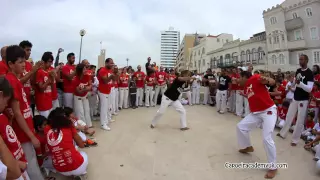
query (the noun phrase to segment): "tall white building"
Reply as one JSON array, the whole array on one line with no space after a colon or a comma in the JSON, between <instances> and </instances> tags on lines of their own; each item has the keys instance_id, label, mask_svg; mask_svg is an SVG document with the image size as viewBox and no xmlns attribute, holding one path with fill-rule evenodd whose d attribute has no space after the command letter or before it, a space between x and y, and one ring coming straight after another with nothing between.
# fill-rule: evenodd
<instances>
[{"instance_id":1,"label":"tall white building","mask_svg":"<svg viewBox=\"0 0 320 180\"><path fill-rule=\"evenodd\" d=\"M176 62L176 57L179 49L180 39L180 33L179 31L175 31L174 28L170 27L169 30L163 31L161 31L161 42L160 61L160 65L164 67L165 68L175 68Z\"/></svg>"}]
</instances>

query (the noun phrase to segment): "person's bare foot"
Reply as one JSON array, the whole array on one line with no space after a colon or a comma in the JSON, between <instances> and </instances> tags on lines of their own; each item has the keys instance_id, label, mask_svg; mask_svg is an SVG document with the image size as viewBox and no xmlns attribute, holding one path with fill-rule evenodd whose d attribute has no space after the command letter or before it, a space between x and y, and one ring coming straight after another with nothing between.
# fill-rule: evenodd
<instances>
[{"instance_id":1,"label":"person's bare foot","mask_svg":"<svg viewBox=\"0 0 320 180\"><path fill-rule=\"evenodd\" d=\"M150 127L152 129L156 128L151 124Z\"/></svg>"},{"instance_id":2,"label":"person's bare foot","mask_svg":"<svg viewBox=\"0 0 320 180\"><path fill-rule=\"evenodd\" d=\"M239 152L241 153L245 153L254 152L254 148L251 146L249 147L248 147L244 149L240 149Z\"/></svg>"},{"instance_id":3,"label":"person's bare foot","mask_svg":"<svg viewBox=\"0 0 320 180\"><path fill-rule=\"evenodd\" d=\"M187 127L184 128L180 128L181 131L185 131L191 129Z\"/></svg>"},{"instance_id":4,"label":"person's bare foot","mask_svg":"<svg viewBox=\"0 0 320 180\"><path fill-rule=\"evenodd\" d=\"M292 142L291 145L292 146L294 147L298 145L297 144Z\"/></svg>"},{"instance_id":5,"label":"person's bare foot","mask_svg":"<svg viewBox=\"0 0 320 180\"><path fill-rule=\"evenodd\" d=\"M277 169L273 170L268 170L268 171L265 176L266 179L272 179L276 176L277 170Z\"/></svg>"}]
</instances>

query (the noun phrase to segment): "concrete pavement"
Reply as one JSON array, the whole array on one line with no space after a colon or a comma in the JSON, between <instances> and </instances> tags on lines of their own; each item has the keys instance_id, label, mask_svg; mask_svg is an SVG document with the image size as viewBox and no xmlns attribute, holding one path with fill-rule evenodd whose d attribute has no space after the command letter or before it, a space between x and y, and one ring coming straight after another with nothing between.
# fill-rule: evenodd
<instances>
[{"instance_id":1,"label":"concrete pavement","mask_svg":"<svg viewBox=\"0 0 320 180\"><path fill-rule=\"evenodd\" d=\"M251 134L251 139L256 152L246 155L238 153L236 134L236 125L241 119L231 114L219 115L214 107L199 105L197 106L184 106L187 110L187 120L190 131L180 132L179 115L174 109L169 108L167 112L159 122L155 129L150 129L149 126L157 108L143 108L123 110L113 119L117 120L109 126L113 129L109 132L100 130L98 121L94 123L97 131L95 137L99 145L95 147L84 149L88 154L89 158L89 166L87 179L92 180L257 180L264 179L265 170L245 169L225 169L224 162L266 162L266 154L263 149L261 130L256 128ZM290 141L291 135L285 140L279 139L278 137L274 137L276 143L278 160L279 163L288 163L289 169L280 169L275 179L288 180L295 179L318 180L320 176L315 169L315 162L312 160L313 154L304 150L302 142L296 147L290 147ZM60 177L56 179L66 179Z\"/></svg>"}]
</instances>

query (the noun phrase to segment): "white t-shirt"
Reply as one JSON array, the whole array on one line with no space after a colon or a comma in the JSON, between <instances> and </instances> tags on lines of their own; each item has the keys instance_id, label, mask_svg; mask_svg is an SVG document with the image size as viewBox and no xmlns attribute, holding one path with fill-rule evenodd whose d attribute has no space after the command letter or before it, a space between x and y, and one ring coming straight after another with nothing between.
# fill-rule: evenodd
<instances>
[{"instance_id":1,"label":"white t-shirt","mask_svg":"<svg viewBox=\"0 0 320 180\"><path fill-rule=\"evenodd\" d=\"M293 99L294 97L294 91L290 91L289 88L290 85L292 89L293 88L296 88L292 86L295 86L295 84L290 82L291 81L289 81L286 86L286 91L288 91L286 95L286 98L289 99Z\"/></svg>"},{"instance_id":2,"label":"white t-shirt","mask_svg":"<svg viewBox=\"0 0 320 180\"><path fill-rule=\"evenodd\" d=\"M1 160L0 161L0 180L5 180L7 175L7 167L3 164Z\"/></svg>"},{"instance_id":3,"label":"white t-shirt","mask_svg":"<svg viewBox=\"0 0 320 180\"><path fill-rule=\"evenodd\" d=\"M318 132L320 132L320 127L319 123L316 123L314 127L312 128L314 129Z\"/></svg>"},{"instance_id":4,"label":"white t-shirt","mask_svg":"<svg viewBox=\"0 0 320 180\"><path fill-rule=\"evenodd\" d=\"M201 84L200 84L202 80L201 76L197 75L195 75L191 77L195 77L197 79L192 82L192 87L195 88L200 88L201 86Z\"/></svg>"}]
</instances>

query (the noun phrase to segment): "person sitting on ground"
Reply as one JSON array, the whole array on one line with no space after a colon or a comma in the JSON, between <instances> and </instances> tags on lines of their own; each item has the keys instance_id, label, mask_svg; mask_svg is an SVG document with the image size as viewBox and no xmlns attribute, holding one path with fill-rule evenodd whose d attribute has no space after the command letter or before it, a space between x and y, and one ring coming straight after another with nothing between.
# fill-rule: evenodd
<instances>
[{"instance_id":1,"label":"person sitting on ground","mask_svg":"<svg viewBox=\"0 0 320 180\"><path fill-rule=\"evenodd\" d=\"M313 112L309 112L307 118L305 126L305 130L302 133L302 140L303 138L306 142L307 141L307 137L312 135L312 131L311 133L312 130L315 125L314 120L313 122L314 114Z\"/></svg>"},{"instance_id":2,"label":"person sitting on ground","mask_svg":"<svg viewBox=\"0 0 320 180\"><path fill-rule=\"evenodd\" d=\"M36 133L36 137L37 137L40 143L40 147L35 149L38 160L39 167L43 169L46 173L47 177L48 176L50 171L55 172L56 172L52 164L52 158L48 150L46 137L44 132L46 128L47 124L47 118L41 115L37 115L33 117L34 125ZM48 177L49 180L49 178L53 179L52 177Z\"/></svg>"},{"instance_id":3,"label":"person sitting on ground","mask_svg":"<svg viewBox=\"0 0 320 180\"><path fill-rule=\"evenodd\" d=\"M95 132L95 130L91 128L88 127L83 121L78 119L74 114L74 112L72 108L66 107L65 106L64 111L66 116L69 120L73 122L74 126L75 127L77 131L79 136L80 136L84 143L85 147L96 146L97 144L97 143L90 139L86 137L87 136L83 133L89 134L91 137Z\"/></svg>"},{"instance_id":4,"label":"person sitting on ground","mask_svg":"<svg viewBox=\"0 0 320 180\"><path fill-rule=\"evenodd\" d=\"M282 104L282 106L278 106L278 123L275 125L278 127L281 129L282 129L285 123L286 116L288 111L289 105L290 105L288 101L284 101Z\"/></svg>"},{"instance_id":5,"label":"person sitting on ground","mask_svg":"<svg viewBox=\"0 0 320 180\"><path fill-rule=\"evenodd\" d=\"M314 148L315 152L316 152L314 157L313 160L317 161L316 164L317 169L320 171L320 144L316 145ZM310 150L314 144L318 143L320 140L320 136L317 136L314 140L306 144L304 147L306 150Z\"/></svg>"},{"instance_id":6,"label":"person sitting on ground","mask_svg":"<svg viewBox=\"0 0 320 180\"><path fill-rule=\"evenodd\" d=\"M45 133L47 140L47 144L50 154L51 152L53 163L53 167L61 174L65 176L75 176L75 179L81 179L81 176L87 174L88 159L88 155L84 152L79 152L74 145L74 141L79 148L84 148L84 144L82 140L74 126L72 122L67 118L63 108L57 108L51 112L48 119L49 123L48 127L45 129Z\"/></svg>"},{"instance_id":7,"label":"person sitting on ground","mask_svg":"<svg viewBox=\"0 0 320 180\"><path fill-rule=\"evenodd\" d=\"M317 138L315 137L318 135L320 135L320 124L319 126L320 120L317 120L319 121L315 124L310 132L305 134L305 136L307 136L305 140L308 142L308 141L312 141ZM311 115L308 115L308 121L311 125L308 125L308 130L312 124L313 123L314 113L313 115L310 113L308 113L312 115L310 116ZM313 119L310 119L311 118Z\"/></svg>"}]
</instances>

